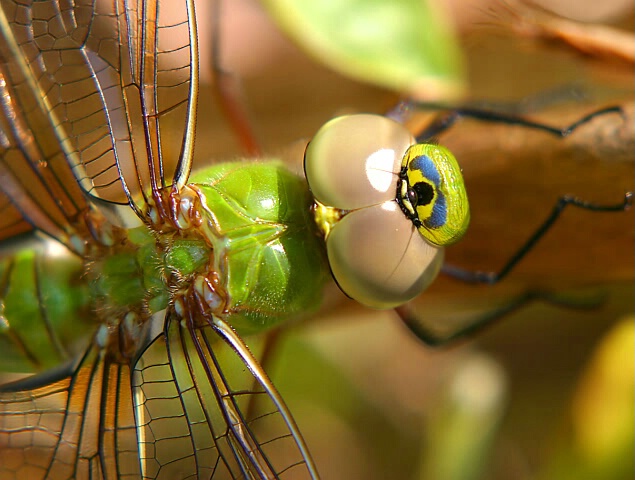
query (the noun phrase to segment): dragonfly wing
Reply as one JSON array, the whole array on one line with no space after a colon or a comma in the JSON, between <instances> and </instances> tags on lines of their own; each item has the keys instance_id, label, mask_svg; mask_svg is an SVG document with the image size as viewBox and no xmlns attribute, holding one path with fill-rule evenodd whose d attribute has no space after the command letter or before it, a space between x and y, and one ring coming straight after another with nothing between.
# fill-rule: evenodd
<instances>
[{"instance_id":1,"label":"dragonfly wing","mask_svg":"<svg viewBox=\"0 0 635 480\"><path fill-rule=\"evenodd\" d=\"M3 80L13 88L10 93L11 111L21 113L21 120L4 113L3 121L34 143L33 151L24 148L29 142L14 140L9 144L28 160L29 165L54 172L66 170L62 185L67 185L66 173L70 171L75 183L90 196L112 203L129 204L142 219L147 213L148 193L165 185L164 172L171 167L177 181L184 184L189 172L193 142L196 95L196 44L192 1L164 2L160 10L158 0L102 1L79 0L61 5L55 2L38 2L26 7L17 1L3 1L0 11L0 56ZM178 160L165 164L165 158ZM4 164L14 164L10 158Z\"/></svg>"},{"instance_id":2,"label":"dragonfly wing","mask_svg":"<svg viewBox=\"0 0 635 480\"><path fill-rule=\"evenodd\" d=\"M11 79L9 72L16 69L14 63L9 61L7 47L9 40L4 12L0 9L0 211L0 240L28 231L35 226L73 249L71 239L82 221L77 221L86 207L86 201L67 164L51 130L37 127L43 123L42 113L33 105L33 97L23 85ZM32 128L36 128L40 133L35 137ZM21 104L19 92L23 91ZM17 72L11 76L19 77Z\"/></svg>"},{"instance_id":3,"label":"dragonfly wing","mask_svg":"<svg viewBox=\"0 0 635 480\"><path fill-rule=\"evenodd\" d=\"M131 396L130 367L105 361L103 352L92 346L76 368L62 370L33 377L0 387L0 478L7 479L37 478L62 479L114 478L135 480L140 477L136 430Z\"/></svg>"},{"instance_id":4,"label":"dragonfly wing","mask_svg":"<svg viewBox=\"0 0 635 480\"><path fill-rule=\"evenodd\" d=\"M317 478L313 464L291 415L265 373L245 345L227 324L215 318L210 325L201 329L191 329L177 319L168 317L164 335L158 338L142 356L135 369L133 377L143 474L150 478L253 479Z\"/></svg>"},{"instance_id":5,"label":"dragonfly wing","mask_svg":"<svg viewBox=\"0 0 635 480\"><path fill-rule=\"evenodd\" d=\"M10 200L6 193L0 192L0 240L13 237L20 234L30 231L32 227L30 223L23 218L22 214ZM0 184L5 182L0 178Z\"/></svg>"}]
</instances>

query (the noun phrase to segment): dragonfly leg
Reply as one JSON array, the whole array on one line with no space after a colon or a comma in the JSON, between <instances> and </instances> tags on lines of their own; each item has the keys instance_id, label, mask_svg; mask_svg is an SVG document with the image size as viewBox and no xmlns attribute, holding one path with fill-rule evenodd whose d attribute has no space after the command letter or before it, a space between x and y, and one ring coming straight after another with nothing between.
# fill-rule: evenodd
<instances>
[{"instance_id":1,"label":"dragonfly leg","mask_svg":"<svg viewBox=\"0 0 635 480\"><path fill-rule=\"evenodd\" d=\"M459 329L449 332L437 332L423 324L422 320L416 313L412 311L406 306L395 307L395 311L407 327L422 341L426 344L433 347L438 347L451 345L470 338L476 334L505 316L514 312L525 306L536 298L533 293L528 293L515 299L503 306L492 310L484 314L478 315Z\"/></svg>"},{"instance_id":2,"label":"dragonfly leg","mask_svg":"<svg viewBox=\"0 0 635 480\"><path fill-rule=\"evenodd\" d=\"M561 308L588 310L601 307L607 301L607 292L602 289L591 291L584 289L578 291L564 291L552 292L533 290L528 291L497 306L484 313L478 313L454 330L440 332L424 324L424 319L415 311L407 305L397 307L395 311L408 328L422 341L426 344L433 347L441 347L453 345L467 340L511 314L537 301Z\"/></svg>"},{"instance_id":3,"label":"dragonfly leg","mask_svg":"<svg viewBox=\"0 0 635 480\"><path fill-rule=\"evenodd\" d=\"M559 198L552 210L550 214L545 220L534 232L524 244L514 253L503 267L497 272L492 272L474 271L447 264L442 267L442 271L447 275L467 283L477 283L494 284L498 282L508 275L513 268L524 258L552 226L560 216L564 209L569 205L593 212L621 212L630 208L633 203L633 192L627 192L621 202L617 204L604 205L588 202L576 197L566 195Z\"/></svg>"},{"instance_id":4,"label":"dragonfly leg","mask_svg":"<svg viewBox=\"0 0 635 480\"><path fill-rule=\"evenodd\" d=\"M515 113L499 112L493 110L468 106L455 108L441 103L424 103L412 101L401 102L386 115L401 121L412 109L429 110L443 110L447 112L441 114L429 125L415 136L418 143L425 143L452 127L460 118L471 118L485 122L520 126L545 132L563 138L569 135L581 126L600 116L612 113L625 114L620 106L603 107L584 116L564 128L552 126L544 123L533 121Z\"/></svg>"},{"instance_id":5,"label":"dragonfly leg","mask_svg":"<svg viewBox=\"0 0 635 480\"><path fill-rule=\"evenodd\" d=\"M524 96L518 100L476 100L463 105L470 108L518 115L522 115L573 102L579 103L591 99L591 93L583 84L574 83L561 85ZM422 110L454 110L461 107L457 105L443 104L436 102L417 102L413 100L407 99L399 102L385 114L387 116L401 122L415 109Z\"/></svg>"},{"instance_id":6,"label":"dragonfly leg","mask_svg":"<svg viewBox=\"0 0 635 480\"><path fill-rule=\"evenodd\" d=\"M231 72L223 68L221 64L221 47L222 43L221 14L222 0L213 0L212 5L211 25L212 31L212 41L211 60L213 79L212 85L217 102L224 116L229 123L247 156L254 157L261 156L262 150L250 121L249 116L239 78Z\"/></svg>"}]
</instances>

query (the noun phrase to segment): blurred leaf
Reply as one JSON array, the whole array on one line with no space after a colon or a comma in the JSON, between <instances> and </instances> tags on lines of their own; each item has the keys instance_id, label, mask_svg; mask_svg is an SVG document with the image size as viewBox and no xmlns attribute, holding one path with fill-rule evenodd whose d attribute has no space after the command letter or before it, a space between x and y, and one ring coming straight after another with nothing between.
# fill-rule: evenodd
<instances>
[{"instance_id":1,"label":"blurred leaf","mask_svg":"<svg viewBox=\"0 0 635 480\"><path fill-rule=\"evenodd\" d=\"M433 410L429 416L429 424L425 432L427 441L421 456L421 478L433 478L439 480L475 480L485 477L492 450L492 445L496 439L507 401L507 385L505 373L501 365L485 354L477 352L466 357L448 383L444 386L437 409Z\"/></svg>"},{"instance_id":2,"label":"blurred leaf","mask_svg":"<svg viewBox=\"0 0 635 480\"><path fill-rule=\"evenodd\" d=\"M550 479L561 478L617 480L632 477L635 466L633 452L635 445L634 367L633 362L635 334L634 317L630 316L615 325L601 341L592 356L579 384L573 400L572 417L573 436L558 453L546 472L541 478Z\"/></svg>"},{"instance_id":3,"label":"blurred leaf","mask_svg":"<svg viewBox=\"0 0 635 480\"><path fill-rule=\"evenodd\" d=\"M462 68L462 57L455 37L447 20L425 0L335 0L325 1L303 0L265 0L264 3L282 29L300 46L320 61L341 73L359 80L389 88L422 99L445 99L458 97L463 89Z\"/></svg>"},{"instance_id":4,"label":"blurred leaf","mask_svg":"<svg viewBox=\"0 0 635 480\"><path fill-rule=\"evenodd\" d=\"M634 425L635 418L633 393L635 373L633 362L635 337L634 318L629 317L617 324L600 343L580 384L574 402L574 425L576 445L580 452L591 461L599 461L603 458L612 456L614 451L619 451L624 443L631 445L629 450L633 451Z\"/></svg>"}]
</instances>

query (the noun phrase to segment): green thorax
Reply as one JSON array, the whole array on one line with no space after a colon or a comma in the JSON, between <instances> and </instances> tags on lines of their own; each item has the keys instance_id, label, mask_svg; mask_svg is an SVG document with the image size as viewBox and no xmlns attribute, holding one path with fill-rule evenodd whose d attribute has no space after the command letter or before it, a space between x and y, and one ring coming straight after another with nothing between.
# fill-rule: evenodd
<instances>
[{"instance_id":1,"label":"green thorax","mask_svg":"<svg viewBox=\"0 0 635 480\"><path fill-rule=\"evenodd\" d=\"M229 297L227 321L241 333L255 333L274 326L285 320L316 309L322 297L322 290L327 274L323 243L313 223L311 212L312 200L305 181L291 173L278 162L249 163L235 162L216 165L192 175L191 180L204 196L210 223L215 234L209 239L215 251L215 267L219 272Z\"/></svg>"},{"instance_id":2,"label":"green thorax","mask_svg":"<svg viewBox=\"0 0 635 480\"><path fill-rule=\"evenodd\" d=\"M214 166L194 176L195 186L204 197L203 217L209 226L206 237L173 231L169 233L154 232L145 226L119 232L118 239L112 246L93 248L87 258L79 258L50 239L47 244L57 244L57 251L24 246L4 257L0 256L0 307L0 346L3 352L0 364L0 371L38 371L53 367L80 354L97 331L96 341L107 348L115 361L130 361L147 346L151 317L169 306L175 292L188 291L188 287L198 275L216 271L228 298L224 319L242 333L256 333L313 310L319 305L327 273L322 241L316 231L311 214L311 199L305 183L277 163L250 164L237 162Z\"/></svg>"},{"instance_id":3,"label":"green thorax","mask_svg":"<svg viewBox=\"0 0 635 480\"><path fill-rule=\"evenodd\" d=\"M166 308L170 300L170 289L206 264L211 254L210 250L202 239L181 238L175 235L156 236L147 227L143 226L125 231L125 236L120 243L108 249L87 265L87 271L90 282L93 301L100 311L107 311L106 320L117 323L118 318L130 312L136 313L141 321Z\"/></svg>"}]
</instances>

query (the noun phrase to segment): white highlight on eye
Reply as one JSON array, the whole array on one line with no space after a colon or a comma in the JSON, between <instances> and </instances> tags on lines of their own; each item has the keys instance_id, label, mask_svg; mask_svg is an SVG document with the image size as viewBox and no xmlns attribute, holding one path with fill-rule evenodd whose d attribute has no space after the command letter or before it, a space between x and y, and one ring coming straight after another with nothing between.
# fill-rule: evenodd
<instances>
[{"instance_id":1,"label":"white highlight on eye","mask_svg":"<svg viewBox=\"0 0 635 480\"><path fill-rule=\"evenodd\" d=\"M392 171L394 166L395 150L385 148L376 151L367 157L365 167L366 174L370 184L374 189L380 192L385 192L389 189L395 178Z\"/></svg>"}]
</instances>

